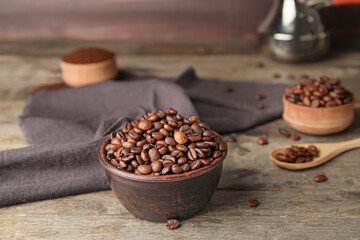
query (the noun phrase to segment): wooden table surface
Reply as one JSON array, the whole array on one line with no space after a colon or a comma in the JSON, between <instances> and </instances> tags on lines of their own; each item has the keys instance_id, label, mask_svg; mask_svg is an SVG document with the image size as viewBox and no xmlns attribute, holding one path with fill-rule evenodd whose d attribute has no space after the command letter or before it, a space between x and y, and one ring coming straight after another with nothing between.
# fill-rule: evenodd
<instances>
[{"instance_id":1,"label":"wooden table surface","mask_svg":"<svg viewBox=\"0 0 360 240\"><path fill-rule=\"evenodd\" d=\"M293 172L278 168L269 160L268 153L275 147L297 143L278 134L278 127L286 127L284 120L279 119L243 132L230 134L236 137L237 142L229 144L229 154L225 162L222 177L217 191L207 208L195 217L182 222L181 228L171 231L167 230L163 223L153 223L138 219L129 214L110 190L6 207L0 209L0 239L360 239L360 149L344 153L322 166L304 171ZM313 136L302 134L300 142L327 142L338 141L360 137L360 52L346 52L333 54L326 60L317 63L297 64L286 64L271 61L255 51L248 53L233 55L197 55L189 51L188 55L118 55L117 60L120 68L139 75L151 75L171 77L177 76L190 64L194 66L201 77L229 79L234 81L249 80L260 82L298 82L304 73L313 77L324 75L341 78L345 86L353 91L357 97L355 122L349 129L341 133L329 136ZM23 135L15 122L15 118L22 110L29 95L33 89L43 84L56 83L60 82L59 57L80 43L71 41L64 44L49 43L37 51L38 43L4 43L0 49L8 49L0 54L0 150L12 149L27 146ZM103 42L102 46L107 47L119 53L123 52L123 45ZM256 145L256 138L268 134L269 144L264 146ZM326 173L328 181L320 183L313 182L313 176ZM250 208L246 202L251 198L257 198L261 204L255 208ZM278 79L273 79L273 73L279 73L282 77ZM257 68L258 61L264 63L264 68ZM286 78L291 74L295 75L295 79Z\"/></svg>"}]
</instances>

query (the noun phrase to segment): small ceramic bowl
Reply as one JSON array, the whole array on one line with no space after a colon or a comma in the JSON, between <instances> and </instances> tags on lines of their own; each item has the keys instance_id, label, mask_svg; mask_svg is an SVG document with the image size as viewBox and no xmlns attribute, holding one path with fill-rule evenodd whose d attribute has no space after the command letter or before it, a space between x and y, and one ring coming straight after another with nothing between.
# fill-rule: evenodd
<instances>
[{"instance_id":1,"label":"small ceramic bowl","mask_svg":"<svg viewBox=\"0 0 360 240\"><path fill-rule=\"evenodd\" d=\"M323 108L314 108L310 107L302 106L289 102L285 97L284 94L282 98L283 106L283 118L286 123L291 127L301 132L314 135L323 135L332 134L343 130L349 127L352 123L354 119L354 111L355 99L352 94L352 102L339 106Z\"/></svg>"},{"instance_id":2,"label":"small ceramic bowl","mask_svg":"<svg viewBox=\"0 0 360 240\"><path fill-rule=\"evenodd\" d=\"M180 220L188 218L203 210L212 197L218 185L222 170L222 166L228 151L226 142L222 137L221 139L226 147L226 149L219 158L215 159L211 164L189 172L179 174L159 176L139 175L120 170L112 166L106 159L106 154L105 147L110 141L109 137L101 146L99 159L101 164L105 168L109 183L116 196L127 210L139 218L156 222L165 222L169 219L175 218Z\"/></svg>"}]
</instances>

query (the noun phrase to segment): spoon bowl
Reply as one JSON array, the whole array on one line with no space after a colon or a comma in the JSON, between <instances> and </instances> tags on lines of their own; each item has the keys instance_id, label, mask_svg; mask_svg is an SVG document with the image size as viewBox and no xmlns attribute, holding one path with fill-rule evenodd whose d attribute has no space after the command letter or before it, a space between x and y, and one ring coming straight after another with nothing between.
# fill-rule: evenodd
<instances>
[{"instance_id":1,"label":"spoon bowl","mask_svg":"<svg viewBox=\"0 0 360 240\"><path fill-rule=\"evenodd\" d=\"M292 146L285 146L275 149L270 152L270 158L274 163L280 167L290 170L300 170L315 167L320 165L330 160L340 154L346 151L356 148L360 148L360 138L355 139L347 141L331 143L309 143L297 144L297 146L305 147L306 148L311 145L316 146L319 151L319 157L314 158L312 161L304 163L292 163L284 162L280 161L275 158L276 154L281 153L285 153L285 149Z\"/></svg>"}]
</instances>

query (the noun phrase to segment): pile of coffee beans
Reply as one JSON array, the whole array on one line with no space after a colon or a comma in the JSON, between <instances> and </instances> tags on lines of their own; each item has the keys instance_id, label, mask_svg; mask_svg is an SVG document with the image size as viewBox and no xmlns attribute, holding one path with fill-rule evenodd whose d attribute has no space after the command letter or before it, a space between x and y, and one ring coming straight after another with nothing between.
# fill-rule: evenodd
<instances>
[{"instance_id":1,"label":"pile of coffee beans","mask_svg":"<svg viewBox=\"0 0 360 240\"><path fill-rule=\"evenodd\" d=\"M294 145L289 148L286 148L285 153L286 154L280 153L276 154L275 157L278 160L283 162L294 163L303 163L312 161L314 157L318 157L319 155L319 150L313 145L311 145L307 148L306 148L299 146L294 146Z\"/></svg>"},{"instance_id":2,"label":"pile of coffee beans","mask_svg":"<svg viewBox=\"0 0 360 240\"><path fill-rule=\"evenodd\" d=\"M182 116L174 108L169 108L167 112L161 111L153 112L142 115L140 120L135 120L124 124L120 130L111 134L111 142L105 146L107 160L115 167L121 170L146 175L151 174L155 176L173 174L178 174L201 168L208 165L217 158L221 157L226 149L226 146L219 135L212 130L209 125L201 121L195 115L187 119Z\"/></svg>"},{"instance_id":3,"label":"pile of coffee beans","mask_svg":"<svg viewBox=\"0 0 360 240\"><path fill-rule=\"evenodd\" d=\"M285 96L288 101L299 105L304 106L316 108L323 107L331 107L343 105L348 103L352 101L352 96L350 92L343 88L340 84L340 80L326 77L327 76L323 76L309 81L307 81L304 83L300 83L290 86L285 89Z\"/></svg>"}]
</instances>

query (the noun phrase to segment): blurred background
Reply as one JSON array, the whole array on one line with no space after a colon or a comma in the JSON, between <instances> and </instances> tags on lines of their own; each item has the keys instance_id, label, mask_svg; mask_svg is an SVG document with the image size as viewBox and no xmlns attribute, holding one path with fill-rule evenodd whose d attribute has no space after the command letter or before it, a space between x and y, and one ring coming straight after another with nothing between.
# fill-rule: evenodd
<instances>
[{"instance_id":1,"label":"blurred background","mask_svg":"<svg viewBox=\"0 0 360 240\"><path fill-rule=\"evenodd\" d=\"M272 4L272 0L195 0L108 0L98 1L94 0L80 1L61 0L53 1L40 0L34 1L23 0L7 1L1 0L0 5L0 41L4 42L19 41L48 40L109 40L143 42L155 44L148 53L187 53L192 50L187 49L183 44L207 46L222 45L209 49L197 49L197 53L218 53L243 51L256 48L256 29L268 12ZM325 27L332 32L332 43L335 48L351 48L360 46L360 6L346 6L325 8L320 11ZM0 49L4 53L11 49L11 45L5 44ZM124 53L135 53L140 49L131 49L131 43ZM183 43L181 48L172 47L166 48L166 46L175 46L179 43ZM156 48L156 44L161 44L161 50ZM147 53L143 48L142 54ZM28 50L22 48L23 52Z\"/></svg>"}]
</instances>

